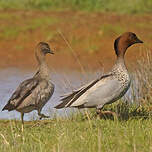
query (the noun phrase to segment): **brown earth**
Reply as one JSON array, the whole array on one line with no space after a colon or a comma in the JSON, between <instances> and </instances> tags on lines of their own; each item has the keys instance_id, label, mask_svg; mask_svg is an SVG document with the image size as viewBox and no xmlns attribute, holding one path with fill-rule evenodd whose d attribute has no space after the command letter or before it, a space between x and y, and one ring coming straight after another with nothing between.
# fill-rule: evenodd
<instances>
[{"instance_id":1,"label":"brown earth","mask_svg":"<svg viewBox=\"0 0 152 152\"><path fill-rule=\"evenodd\" d=\"M140 39L144 41L144 45L135 45L128 49L126 57L127 63L131 65L130 63L136 63L135 59L139 59L143 51L147 50L147 48L151 48L152 44L151 42L152 36L152 15L123 15L96 13L77 12L73 11L73 12L68 11L60 12L21 11L8 10L0 12L0 58L0 67L3 68L9 67L28 68L36 68L36 61L34 57L34 49L36 45L39 41L47 41L50 45L55 54L47 57L48 64L55 69L76 69L80 70L81 68L88 69L93 69L102 68L103 65L107 69L114 63L115 57L113 49L113 43L116 37L118 37L122 33L126 31L131 31L136 33Z\"/></svg>"}]
</instances>

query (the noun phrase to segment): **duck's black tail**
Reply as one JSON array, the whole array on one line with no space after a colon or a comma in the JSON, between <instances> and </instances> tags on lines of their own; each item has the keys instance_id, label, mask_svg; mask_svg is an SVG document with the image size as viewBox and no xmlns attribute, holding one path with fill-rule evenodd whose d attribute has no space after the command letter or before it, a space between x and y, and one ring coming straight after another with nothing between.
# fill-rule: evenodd
<instances>
[{"instance_id":1,"label":"duck's black tail","mask_svg":"<svg viewBox=\"0 0 152 152\"><path fill-rule=\"evenodd\" d=\"M65 107L69 107L68 106L71 101L79 91L74 91L74 92L70 94L65 96L65 97L60 100L63 102L58 105L54 107L57 109L60 109Z\"/></svg>"},{"instance_id":2,"label":"duck's black tail","mask_svg":"<svg viewBox=\"0 0 152 152\"><path fill-rule=\"evenodd\" d=\"M54 108L59 109L66 107L71 107L72 103L73 103L83 94L90 88L98 82L101 78L96 80L95 80L88 84L82 87L78 90L77 90L61 99L62 103L61 103ZM76 107L81 107L81 105L80 105Z\"/></svg>"},{"instance_id":3,"label":"duck's black tail","mask_svg":"<svg viewBox=\"0 0 152 152\"><path fill-rule=\"evenodd\" d=\"M13 104L7 103L2 110L2 111L6 110L11 111L15 109L15 106L11 105Z\"/></svg>"}]
</instances>

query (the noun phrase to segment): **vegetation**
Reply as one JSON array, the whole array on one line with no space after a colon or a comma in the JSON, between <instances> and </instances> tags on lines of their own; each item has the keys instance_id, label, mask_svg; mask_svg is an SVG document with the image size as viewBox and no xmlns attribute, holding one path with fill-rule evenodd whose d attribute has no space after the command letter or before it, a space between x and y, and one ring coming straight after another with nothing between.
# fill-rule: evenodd
<instances>
[{"instance_id":1,"label":"vegetation","mask_svg":"<svg viewBox=\"0 0 152 152\"><path fill-rule=\"evenodd\" d=\"M64 152L90 152L94 151L99 152L105 152L109 151L114 152L120 151L127 152L138 151L147 152L151 151L152 143L151 136L152 138L152 131L151 127L152 119L149 117L143 117L143 115L139 117L131 117L126 120L121 120L117 119L113 120L107 119L100 119L92 116L92 112L87 115L80 113L74 115L67 118L63 118L59 117L49 120L37 121L26 122L25 127L23 132L21 132L21 122L13 120L0 120L0 151L6 152L21 151L27 152L30 151L34 152L38 151L47 152L57 152L55 151ZM144 115L143 111L138 110Z\"/></svg>"},{"instance_id":2,"label":"vegetation","mask_svg":"<svg viewBox=\"0 0 152 152\"><path fill-rule=\"evenodd\" d=\"M6 40L11 39L11 40L16 38L22 33L26 33L31 32L40 28L41 28L42 31L46 30L49 26L55 23L57 23L57 19L56 19L52 17L44 16L42 17L28 18L25 20L22 15L15 16L17 15L15 14L5 13L1 13L0 17L1 21L5 24L2 24L0 30L1 30L0 35L0 39ZM17 22L18 20L23 21L21 22Z\"/></svg>"},{"instance_id":3,"label":"vegetation","mask_svg":"<svg viewBox=\"0 0 152 152\"><path fill-rule=\"evenodd\" d=\"M127 13L141 13L146 12L144 13L152 12L152 1L150 0L133 0L135 1L130 0L126 0L124 4L124 1L122 0L114 0L116 1L110 0L67 0L24 0L0 0L0 9L29 9L48 10L78 10L93 11L108 12Z\"/></svg>"},{"instance_id":4,"label":"vegetation","mask_svg":"<svg viewBox=\"0 0 152 152\"><path fill-rule=\"evenodd\" d=\"M120 34L125 32L126 30L124 26L121 26L117 24L111 25L113 24L102 24L101 29L102 32L103 30L103 35L106 36L110 36L114 33L118 35L120 35Z\"/></svg>"}]
</instances>

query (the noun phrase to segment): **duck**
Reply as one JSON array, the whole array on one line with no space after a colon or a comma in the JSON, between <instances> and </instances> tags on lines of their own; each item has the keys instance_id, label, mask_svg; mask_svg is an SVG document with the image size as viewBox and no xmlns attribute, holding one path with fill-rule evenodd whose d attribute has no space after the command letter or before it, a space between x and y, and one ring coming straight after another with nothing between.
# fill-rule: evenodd
<instances>
[{"instance_id":1,"label":"duck","mask_svg":"<svg viewBox=\"0 0 152 152\"><path fill-rule=\"evenodd\" d=\"M23 81L12 95L2 110L2 111L6 110L10 111L15 110L21 113L22 129L23 131L24 121L24 114L27 113L28 113L34 110L37 110L38 114L39 117L40 115L40 119L44 118L48 118L49 116L44 115L41 111L43 107L48 101L50 99L54 92L54 84L51 82L50 77L50 72L45 60L46 53L47 54L54 54L49 45L45 42L39 42L36 47L35 52L35 56L37 60L38 64L38 69L36 73L33 77Z\"/></svg>"},{"instance_id":2,"label":"duck","mask_svg":"<svg viewBox=\"0 0 152 152\"><path fill-rule=\"evenodd\" d=\"M78 108L96 108L97 112L97 114L100 114L103 107L108 104L111 104L119 99L124 96L127 91L130 87L131 81L125 62L124 57L127 49L131 46L137 43L143 43L136 35L135 33L131 32L125 32L117 38L114 42L114 47L115 53L117 57L115 64L113 66L110 71L93 81L70 93L66 95L61 98L61 103L54 107L57 109L65 108L69 107L70 109L71 107Z\"/></svg>"}]
</instances>

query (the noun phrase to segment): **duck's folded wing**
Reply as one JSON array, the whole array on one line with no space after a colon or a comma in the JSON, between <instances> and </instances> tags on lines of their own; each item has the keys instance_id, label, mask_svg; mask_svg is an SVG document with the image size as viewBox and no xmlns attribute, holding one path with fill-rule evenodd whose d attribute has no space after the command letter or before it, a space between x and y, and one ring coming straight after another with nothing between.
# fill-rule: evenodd
<instances>
[{"instance_id":1,"label":"duck's folded wing","mask_svg":"<svg viewBox=\"0 0 152 152\"><path fill-rule=\"evenodd\" d=\"M16 109L17 106L21 104L24 99L31 94L34 89L35 89L39 82L37 79L35 79L31 78L31 79L26 80L21 83L16 90L12 95L8 102L2 110L2 111L4 110L8 110L10 111Z\"/></svg>"},{"instance_id":2,"label":"duck's folded wing","mask_svg":"<svg viewBox=\"0 0 152 152\"><path fill-rule=\"evenodd\" d=\"M107 77L111 76L111 74L107 74L109 75L105 75L100 78L95 80L88 84L84 86L70 94L61 99L62 103L58 104L60 105L55 106L56 109L60 109L66 107L68 107L75 101L83 94L90 88L96 84L96 83L102 79L106 78Z\"/></svg>"},{"instance_id":3,"label":"duck's folded wing","mask_svg":"<svg viewBox=\"0 0 152 152\"><path fill-rule=\"evenodd\" d=\"M90 108L95 107L100 108L104 106L106 104L111 103L117 100L122 96L124 88L118 80L114 78L109 78L98 81L95 85L94 85L90 88L75 101L69 106L71 107L86 108Z\"/></svg>"}]
</instances>

